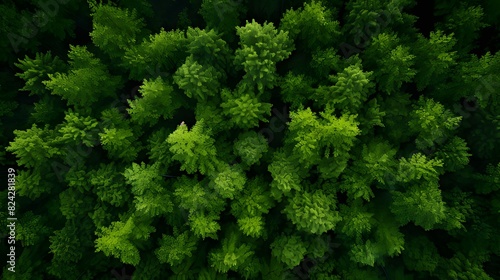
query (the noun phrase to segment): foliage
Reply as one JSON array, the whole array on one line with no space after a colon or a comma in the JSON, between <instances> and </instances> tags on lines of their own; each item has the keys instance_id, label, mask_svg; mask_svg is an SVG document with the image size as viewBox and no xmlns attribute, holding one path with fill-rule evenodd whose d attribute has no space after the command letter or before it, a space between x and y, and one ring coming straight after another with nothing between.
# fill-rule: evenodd
<instances>
[{"instance_id":1,"label":"foliage","mask_svg":"<svg viewBox=\"0 0 500 280\"><path fill-rule=\"evenodd\" d=\"M494 1L436 1L426 4L408 0L248 1L244 0L138 1L88 1L70 4L67 0L9 1L0 5L3 55L0 75L1 163L9 184L0 194L9 205L0 211L1 235L6 237L5 252L16 250L15 268L8 261L1 274L6 279L107 279L121 269L136 279L500 279L497 266L500 250L500 117L499 81L500 59L498 36L489 32L498 26ZM16 217L15 244L10 239L9 217ZM426 22L421 11L424 6L435 22Z\"/></svg>"},{"instance_id":2,"label":"foliage","mask_svg":"<svg viewBox=\"0 0 500 280\"><path fill-rule=\"evenodd\" d=\"M240 47L236 50L234 63L238 66L242 65L246 74L243 77L243 81L250 91L257 90L260 94L267 88L274 88L277 82L276 63L286 59L294 48L291 40L288 36L288 32L279 31L275 29L273 23L265 23L262 25L253 20L251 22L247 22L245 26L241 27L236 27L237 33L240 39Z\"/></svg>"}]
</instances>

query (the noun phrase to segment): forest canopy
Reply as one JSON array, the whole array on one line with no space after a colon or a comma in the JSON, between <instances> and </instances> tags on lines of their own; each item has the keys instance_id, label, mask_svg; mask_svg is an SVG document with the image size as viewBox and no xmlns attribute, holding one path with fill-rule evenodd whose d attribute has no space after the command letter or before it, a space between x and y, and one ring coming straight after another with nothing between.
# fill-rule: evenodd
<instances>
[{"instance_id":1,"label":"forest canopy","mask_svg":"<svg viewBox=\"0 0 500 280\"><path fill-rule=\"evenodd\" d=\"M0 3L2 35L0 117L0 160L5 177L0 195L5 205L0 210L4 258L3 279L108 279L128 276L134 279L208 280L251 279L500 279L500 32L500 6L496 0L457 1L367 0L250 1L246 0L134 1L11 0Z\"/></svg>"}]
</instances>

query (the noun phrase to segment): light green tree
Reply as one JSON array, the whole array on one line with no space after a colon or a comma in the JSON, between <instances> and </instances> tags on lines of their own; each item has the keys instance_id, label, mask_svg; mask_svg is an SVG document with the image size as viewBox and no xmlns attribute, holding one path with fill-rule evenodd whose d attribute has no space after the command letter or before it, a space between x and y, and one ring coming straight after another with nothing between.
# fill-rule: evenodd
<instances>
[{"instance_id":1,"label":"light green tree","mask_svg":"<svg viewBox=\"0 0 500 280\"><path fill-rule=\"evenodd\" d=\"M311 193L307 192L302 193L296 192L294 196L290 199L288 204L283 211L291 222L300 230L314 234L321 234L329 230L333 230L338 222L339 222L343 219L337 210L336 198L329 194L325 194L322 190L317 190Z\"/></svg>"},{"instance_id":2,"label":"light green tree","mask_svg":"<svg viewBox=\"0 0 500 280\"><path fill-rule=\"evenodd\" d=\"M49 79L42 82L52 94L61 96L62 99L66 100L68 105L72 105L82 110L87 110L93 104L100 100L101 98L114 96L116 91L120 86L122 82L121 77L111 75L104 64L83 46L70 46L70 50L68 54L70 61L70 70L66 73L57 72L53 74L48 74Z\"/></svg>"},{"instance_id":3,"label":"light green tree","mask_svg":"<svg viewBox=\"0 0 500 280\"><path fill-rule=\"evenodd\" d=\"M127 100L130 106L127 110L133 121L141 125L146 124L150 126L156 124L161 116L164 120L172 118L176 110L180 107L181 103L178 97L177 98L173 88L167 80L160 77L155 78L157 79L144 80L144 84L138 89L142 96L133 100Z\"/></svg>"},{"instance_id":4,"label":"light green tree","mask_svg":"<svg viewBox=\"0 0 500 280\"><path fill-rule=\"evenodd\" d=\"M172 146L168 149L173 153L172 160L181 162L181 170L185 171L191 174L198 171L202 174L207 174L216 170L218 162L216 155L217 152L214 146L214 141L210 134L210 130L206 130L203 119L200 120L189 130L186 124L178 126L176 130L168 136L166 141Z\"/></svg>"},{"instance_id":5,"label":"light green tree","mask_svg":"<svg viewBox=\"0 0 500 280\"><path fill-rule=\"evenodd\" d=\"M237 33L240 39L240 48L237 49L235 55L235 66L243 66L245 73L242 81L247 88L251 91L257 90L258 93L263 93L266 88L273 89L277 82L276 63L286 59L291 53L294 48L293 42L288 36L288 32L279 31L275 29L273 23L265 23L262 25L252 20L252 22L247 22L245 26L241 27L236 27Z\"/></svg>"},{"instance_id":6,"label":"light green tree","mask_svg":"<svg viewBox=\"0 0 500 280\"><path fill-rule=\"evenodd\" d=\"M116 58L123 56L126 49L141 39L145 26L142 19L138 18L136 10L129 11L129 10L110 5L96 4L96 0L88 0L92 12L91 12L93 27L93 31L90 33L93 43L110 56Z\"/></svg>"}]
</instances>

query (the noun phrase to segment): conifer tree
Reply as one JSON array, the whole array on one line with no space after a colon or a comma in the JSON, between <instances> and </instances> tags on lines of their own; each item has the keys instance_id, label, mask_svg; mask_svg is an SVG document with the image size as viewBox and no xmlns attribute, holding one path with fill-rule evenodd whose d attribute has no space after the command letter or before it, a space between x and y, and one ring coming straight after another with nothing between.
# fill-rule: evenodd
<instances>
[{"instance_id":1,"label":"conifer tree","mask_svg":"<svg viewBox=\"0 0 500 280\"><path fill-rule=\"evenodd\" d=\"M175 82L184 92L188 97L202 101L207 99L210 97L215 96L220 87L219 80L223 75L210 65L202 65L195 60L193 54L192 56L187 57L185 62L175 73L173 77Z\"/></svg>"},{"instance_id":2,"label":"conifer tree","mask_svg":"<svg viewBox=\"0 0 500 280\"><path fill-rule=\"evenodd\" d=\"M315 234L321 234L329 230L333 230L337 223L342 220L337 210L336 200L334 196L324 194L322 190L318 190L312 193L305 192L303 193L296 193L289 201L289 203L284 210L284 212L291 221L300 230Z\"/></svg>"},{"instance_id":3,"label":"conifer tree","mask_svg":"<svg viewBox=\"0 0 500 280\"><path fill-rule=\"evenodd\" d=\"M399 44L396 34L383 33L373 38L373 40L366 50L365 55L367 59L365 65L374 67L371 69L377 69L375 79L380 89L388 94L398 91L401 87L403 82L411 82L416 73L416 72L413 68L415 56L410 53L410 48L406 46Z\"/></svg>"},{"instance_id":4,"label":"conifer tree","mask_svg":"<svg viewBox=\"0 0 500 280\"><path fill-rule=\"evenodd\" d=\"M276 64L289 56L294 48L293 42L289 37L287 32L276 30L272 23L265 23L262 25L252 20L252 22L247 22L245 26L241 27L236 27L237 33L240 39L240 47L236 50L234 64L239 67L243 66L245 74L242 80L249 91L261 93L266 89L270 89L274 88L277 82Z\"/></svg>"},{"instance_id":5,"label":"conifer tree","mask_svg":"<svg viewBox=\"0 0 500 280\"><path fill-rule=\"evenodd\" d=\"M188 257L192 257L192 255L195 251L197 244L198 239L188 231L180 232L175 226L172 236L164 234L160 242L160 246L155 252L158 258L161 263L167 263L173 266L179 264Z\"/></svg>"},{"instance_id":6,"label":"conifer tree","mask_svg":"<svg viewBox=\"0 0 500 280\"><path fill-rule=\"evenodd\" d=\"M210 130L207 130L204 125L204 120L199 120L189 131L187 125L181 125L172 133L168 137L166 141L171 145L169 149L173 154L172 159L181 163L181 170L191 174L198 171L202 174L206 174L215 171L219 160L216 157L216 150L214 146L214 141L210 135Z\"/></svg>"},{"instance_id":7,"label":"conifer tree","mask_svg":"<svg viewBox=\"0 0 500 280\"><path fill-rule=\"evenodd\" d=\"M320 104L341 110L344 112L357 112L359 108L367 99L374 85L370 80L373 72L362 72L361 63L357 63L357 64L349 66L340 73L330 76L329 79L332 85L322 85L317 88L314 94L315 100L319 102Z\"/></svg>"},{"instance_id":8,"label":"conifer tree","mask_svg":"<svg viewBox=\"0 0 500 280\"><path fill-rule=\"evenodd\" d=\"M271 243L272 256L276 258L286 265L287 268L292 268L298 265L305 255L307 251L307 246L302 240L300 236L296 235L288 236L282 234L274 240L272 244Z\"/></svg>"},{"instance_id":9,"label":"conifer tree","mask_svg":"<svg viewBox=\"0 0 500 280\"><path fill-rule=\"evenodd\" d=\"M268 144L263 136L252 131L240 134L238 138L235 142L233 148L236 155L240 156L243 162L246 166L250 166L256 164L258 164L264 154L268 151Z\"/></svg>"},{"instance_id":10,"label":"conifer tree","mask_svg":"<svg viewBox=\"0 0 500 280\"><path fill-rule=\"evenodd\" d=\"M93 30L90 35L94 44L100 48L104 52L112 57L118 58L124 55L126 49L141 39L142 34L145 30L145 26L142 20L138 18L136 9L131 11L110 5L96 4L96 0L88 0L92 12L91 14L93 22Z\"/></svg>"},{"instance_id":11,"label":"conifer tree","mask_svg":"<svg viewBox=\"0 0 500 280\"><path fill-rule=\"evenodd\" d=\"M70 60L69 73L62 73L58 72L54 74L48 74L49 79L41 82L54 94L61 96L62 99L66 100L68 105L73 105L77 108L81 109L86 108L106 96L114 96L116 89L121 85L121 78L117 76L113 76L108 72L107 67L84 46L70 46L70 52L67 54Z\"/></svg>"},{"instance_id":12,"label":"conifer tree","mask_svg":"<svg viewBox=\"0 0 500 280\"><path fill-rule=\"evenodd\" d=\"M138 89L142 96L134 100L128 100L130 106L127 110L131 116L132 120L141 125L145 124L152 125L156 124L160 117L164 119L169 119L173 117L174 113L180 106L180 102L178 99L172 86L169 85L168 81L158 76L156 79L144 80L144 84Z\"/></svg>"},{"instance_id":13,"label":"conifer tree","mask_svg":"<svg viewBox=\"0 0 500 280\"><path fill-rule=\"evenodd\" d=\"M457 53L456 51L451 51L456 43L456 40L453 33L447 35L442 30L438 30L435 32L431 32L429 40L420 35L414 48L414 53L419 58L415 63L415 69L417 72L415 79L418 90L422 90L430 85L438 85L443 80L450 68L454 66Z\"/></svg>"},{"instance_id":14,"label":"conifer tree","mask_svg":"<svg viewBox=\"0 0 500 280\"><path fill-rule=\"evenodd\" d=\"M445 109L443 105L425 97L420 97L418 101L414 106L414 110L410 114L411 119L409 122L409 128L413 131L419 131L415 142L418 149L423 149L434 146L438 139L441 139L449 137L453 130L457 128L462 118L461 116L455 117L451 111L447 109Z\"/></svg>"},{"instance_id":15,"label":"conifer tree","mask_svg":"<svg viewBox=\"0 0 500 280\"><path fill-rule=\"evenodd\" d=\"M126 179L126 182L132 186L131 192L134 196L134 202L136 211L148 217L153 217L166 214L172 212L173 208L173 205L171 201L170 196L163 184L158 169L158 164L147 165L142 162L141 165L133 163L131 168L125 169L123 175Z\"/></svg>"},{"instance_id":16,"label":"conifer tree","mask_svg":"<svg viewBox=\"0 0 500 280\"><path fill-rule=\"evenodd\" d=\"M61 153L57 146L53 143L54 139L54 131L49 129L48 124L44 128L40 128L34 123L33 126L25 131L17 130L13 132L16 136L14 141L10 143L6 150L16 155L18 165L30 168L44 164L49 159Z\"/></svg>"},{"instance_id":17,"label":"conifer tree","mask_svg":"<svg viewBox=\"0 0 500 280\"><path fill-rule=\"evenodd\" d=\"M24 72L15 74L25 81L25 86L20 90L29 91L29 95L42 95L48 93L47 89L42 82L48 79L48 74L54 74L57 72L65 72L68 67L59 57L55 56L53 58L50 50L46 53L37 53L34 60L26 56L23 60L19 60L19 63L14 64Z\"/></svg>"},{"instance_id":18,"label":"conifer tree","mask_svg":"<svg viewBox=\"0 0 500 280\"><path fill-rule=\"evenodd\" d=\"M102 228L96 233L98 237L95 242L96 252L102 251L105 255L109 256L111 255L119 259L124 263L136 265L140 262L140 254L137 245L147 239L150 233L155 231L154 227L150 226L148 219L137 215L129 215L129 217L124 217L123 220L113 222L111 226Z\"/></svg>"},{"instance_id":19,"label":"conifer tree","mask_svg":"<svg viewBox=\"0 0 500 280\"><path fill-rule=\"evenodd\" d=\"M241 20L240 21L241 16L246 14L247 10L246 6L242 5L242 1L228 0L203 0L200 9L198 13L202 16L207 26L207 28L216 30L223 35L225 41L232 42L236 40L236 35L234 31L234 27L240 26Z\"/></svg>"},{"instance_id":20,"label":"conifer tree","mask_svg":"<svg viewBox=\"0 0 500 280\"><path fill-rule=\"evenodd\" d=\"M184 62L188 54L186 50L188 44L188 40L184 32L177 29L166 32L162 27L159 32L155 34L151 34L148 39L144 39L140 44L129 46L122 57L121 66L128 70L130 79L141 81L145 78L155 78L159 75L171 76Z\"/></svg>"},{"instance_id":21,"label":"conifer tree","mask_svg":"<svg viewBox=\"0 0 500 280\"><path fill-rule=\"evenodd\" d=\"M339 22L334 19L336 13L327 8L320 2L316 1L313 1L309 3L305 2L303 8L302 7L296 10L288 10L283 16L280 25L280 29L288 32L291 38L305 44L309 50L313 50L317 48L322 48L329 47L336 44L340 36L340 31Z\"/></svg>"},{"instance_id":22,"label":"conifer tree","mask_svg":"<svg viewBox=\"0 0 500 280\"><path fill-rule=\"evenodd\" d=\"M246 128L246 129L258 126L259 121L267 122L266 115L269 117L272 105L268 103L260 102L258 98L254 94L250 93L239 95L237 89L235 93L231 93L228 89L223 89L221 93L222 97L226 101L220 104L223 110L223 114L231 118L231 123L241 128Z\"/></svg>"}]
</instances>

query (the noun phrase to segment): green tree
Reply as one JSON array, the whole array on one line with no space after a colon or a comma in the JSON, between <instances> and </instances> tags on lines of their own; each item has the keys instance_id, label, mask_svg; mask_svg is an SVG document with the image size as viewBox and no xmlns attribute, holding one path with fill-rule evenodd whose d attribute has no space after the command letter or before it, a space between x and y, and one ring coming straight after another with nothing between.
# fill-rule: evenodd
<instances>
[{"instance_id":1,"label":"green tree","mask_svg":"<svg viewBox=\"0 0 500 280\"><path fill-rule=\"evenodd\" d=\"M394 200L391 206L391 210L396 216L399 221L403 224L413 221L417 225L422 227L426 230L430 230L438 223L442 221L445 217L445 206L441 196L441 191L435 183L427 186L413 186L404 192L394 191L393 196Z\"/></svg>"},{"instance_id":2,"label":"green tree","mask_svg":"<svg viewBox=\"0 0 500 280\"><path fill-rule=\"evenodd\" d=\"M416 71L415 80L418 90L422 90L431 85L433 86L438 85L444 80L448 73L449 69L453 67L456 63L457 52L452 50L456 42L456 40L453 33L447 35L443 32L439 30L430 32L429 39L425 38L420 34L414 48L414 55L419 58L415 62L415 69Z\"/></svg>"},{"instance_id":3,"label":"green tree","mask_svg":"<svg viewBox=\"0 0 500 280\"><path fill-rule=\"evenodd\" d=\"M269 122L264 116L268 116L271 115L272 104L260 102L258 98L253 95L255 94L249 93L239 95L238 92L232 93L227 89L223 89L221 95L223 96L224 102L220 105L223 110L223 114L230 117L231 122L238 127L248 129L259 125L258 121Z\"/></svg>"},{"instance_id":4,"label":"green tree","mask_svg":"<svg viewBox=\"0 0 500 280\"><path fill-rule=\"evenodd\" d=\"M203 65L212 66L216 69L218 74L220 73L221 81L225 81L226 77L226 73L232 71L231 67L233 58L233 56L226 42L221 38L221 34L212 29L203 29L189 27L186 32L188 42L187 48L187 52L191 55L193 60Z\"/></svg>"},{"instance_id":5,"label":"green tree","mask_svg":"<svg viewBox=\"0 0 500 280\"><path fill-rule=\"evenodd\" d=\"M51 158L62 153L53 142L55 135L54 131L49 129L48 124L42 129L35 124L31 125L33 126L25 131L18 130L14 130L15 138L6 149L6 151L11 152L16 155L18 165L30 168L44 164Z\"/></svg>"},{"instance_id":6,"label":"green tree","mask_svg":"<svg viewBox=\"0 0 500 280\"><path fill-rule=\"evenodd\" d=\"M215 171L219 160L215 157L217 152L214 146L214 141L210 135L210 131L205 128L203 120L199 120L189 132L187 125L183 124L177 127L175 131L169 135L166 141L171 145L169 150L173 153L172 160L179 161L181 164L181 170L191 174L198 171L202 174L206 174Z\"/></svg>"},{"instance_id":7,"label":"green tree","mask_svg":"<svg viewBox=\"0 0 500 280\"><path fill-rule=\"evenodd\" d=\"M137 265L140 261L140 255L138 247L139 243L143 242L148 239L150 233L155 231L155 228L151 226L148 220L136 215L132 215L119 221L113 222L110 227L101 228L97 233L98 238L95 240L96 252L102 252L107 256L111 255L119 259L124 263L128 264Z\"/></svg>"},{"instance_id":8,"label":"green tree","mask_svg":"<svg viewBox=\"0 0 500 280\"><path fill-rule=\"evenodd\" d=\"M259 177L248 182L247 186L239 196L231 202L231 214L238 219L238 225L243 234L256 238L262 236L267 236L264 227L264 219L263 214L267 214L271 208L275 203L273 199L270 196L269 190L265 188L265 181L260 177Z\"/></svg>"},{"instance_id":9,"label":"green tree","mask_svg":"<svg viewBox=\"0 0 500 280\"><path fill-rule=\"evenodd\" d=\"M288 32L291 38L300 42L306 46L309 50L313 50L317 48L325 48L336 44L341 35L340 30L339 22L334 19L337 13L327 8L319 1L313 1L309 3L305 2L303 7L296 10L286 10L280 23L280 29Z\"/></svg>"},{"instance_id":10,"label":"green tree","mask_svg":"<svg viewBox=\"0 0 500 280\"><path fill-rule=\"evenodd\" d=\"M361 237L366 234L370 232L374 226L375 222L374 217L374 213L371 213L367 207L363 203L361 199L357 199L348 205L340 205L339 208L340 217L343 217L342 221L339 222L339 231L351 238L354 238L358 243L362 240Z\"/></svg>"},{"instance_id":11,"label":"green tree","mask_svg":"<svg viewBox=\"0 0 500 280\"><path fill-rule=\"evenodd\" d=\"M200 64L195 60L193 54L192 56L187 57L185 62L182 66L178 68L173 77L174 82L182 89L187 96L202 101L212 96L215 96L220 87L219 79L222 77L222 74L216 70L213 66Z\"/></svg>"},{"instance_id":12,"label":"green tree","mask_svg":"<svg viewBox=\"0 0 500 280\"><path fill-rule=\"evenodd\" d=\"M404 82L411 82L416 74L416 71L412 68L414 64L416 56L411 54L409 47L399 44L399 40L395 34L382 33L375 37L374 37L372 42L367 48L365 53L366 59L365 65L370 66L370 69L376 69L374 78L378 85L380 90L389 94L393 93L399 90Z\"/></svg>"},{"instance_id":13,"label":"green tree","mask_svg":"<svg viewBox=\"0 0 500 280\"><path fill-rule=\"evenodd\" d=\"M210 185L222 198L227 199L234 199L236 195L238 195L245 186L247 179L243 171L240 166L236 165L224 165L221 170L214 174L212 179Z\"/></svg>"},{"instance_id":14,"label":"green tree","mask_svg":"<svg viewBox=\"0 0 500 280\"><path fill-rule=\"evenodd\" d=\"M179 68L185 61L188 54L186 50L188 44L188 40L184 32L180 30L173 30L166 32L162 27L159 32L149 36L149 40L144 39L142 43L128 47L122 57L120 65L124 68L129 71L129 78L135 80L141 81L145 78L155 78L159 75L164 75L169 76Z\"/></svg>"},{"instance_id":15,"label":"green tree","mask_svg":"<svg viewBox=\"0 0 500 280\"><path fill-rule=\"evenodd\" d=\"M475 42L479 37L479 31L484 28L489 26L489 24L485 23L483 18L484 16L484 9L480 6L468 6L461 2L461 5L457 5L446 17L445 21L437 24L437 29L444 30L454 34L454 36L457 40L457 48L461 50L462 53L468 53L477 46Z\"/></svg>"},{"instance_id":16,"label":"green tree","mask_svg":"<svg viewBox=\"0 0 500 280\"><path fill-rule=\"evenodd\" d=\"M93 30L90 35L94 44L99 47L102 51L111 56L117 58L123 56L127 48L131 46L141 39L145 30L145 26L142 19L138 18L136 9L131 11L110 5L96 4L96 0L88 0L92 13Z\"/></svg>"},{"instance_id":17,"label":"green tree","mask_svg":"<svg viewBox=\"0 0 500 280\"><path fill-rule=\"evenodd\" d=\"M26 56L23 60L19 59L19 63L14 64L24 72L15 74L25 81L25 86L19 90L28 91L30 95L43 95L49 92L42 82L48 79L49 74L54 74L58 72L65 72L68 67L57 55L53 57L50 51L46 53L36 53L34 60Z\"/></svg>"},{"instance_id":18,"label":"green tree","mask_svg":"<svg viewBox=\"0 0 500 280\"><path fill-rule=\"evenodd\" d=\"M158 164L147 165L142 162L141 164L133 163L131 167L127 168L123 173L127 183L131 185L132 189L131 191L134 196L135 209L142 215L147 215L147 217L153 217L161 215L164 215L173 211L173 204L171 201L170 195L163 185L163 182L158 169Z\"/></svg>"},{"instance_id":19,"label":"green tree","mask_svg":"<svg viewBox=\"0 0 500 280\"><path fill-rule=\"evenodd\" d=\"M88 147L93 147L98 144L97 137L98 126L99 124L97 120L89 116L85 117L76 112L74 112L70 109L65 115L65 122L59 126L58 132L59 132L61 136L57 137L55 141L58 143L69 144L79 144L81 143Z\"/></svg>"},{"instance_id":20,"label":"green tree","mask_svg":"<svg viewBox=\"0 0 500 280\"><path fill-rule=\"evenodd\" d=\"M48 74L49 79L41 82L54 94L61 96L62 99L66 100L68 105L73 105L78 108L85 109L102 98L108 96L114 96L116 90L121 84L121 78L117 76L113 76L108 72L107 67L84 46L70 46L70 51L68 54L70 61L70 69L68 73L63 73L57 72L54 74Z\"/></svg>"},{"instance_id":21,"label":"green tree","mask_svg":"<svg viewBox=\"0 0 500 280\"><path fill-rule=\"evenodd\" d=\"M261 135L253 131L242 133L237 137L239 138L233 144L234 153L240 157L246 166L250 166L256 164L258 164L262 157L268 150L268 144L265 138Z\"/></svg>"},{"instance_id":22,"label":"green tree","mask_svg":"<svg viewBox=\"0 0 500 280\"><path fill-rule=\"evenodd\" d=\"M193 252L195 251L197 247L198 239L188 231L181 232L175 226L174 228L173 235L167 235L163 234L162 238L160 241L160 247L154 251L161 264L162 263L167 263L173 266L179 264L183 261L188 257L192 257Z\"/></svg>"},{"instance_id":23,"label":"green tree","mask_svg":"<svg viewBox=\"0 0 500 280\"><path fill-rule=\"evenodd\" d=\"M115 163L105 164L101 163L98 169L95 169L89 172L90 182L93 187L93 192L98 196L98 200L105 202L117 207L124 205L128 201L130 196L130 192L125 187L125 177L121 174L120 169Z\"/></svg>"},{"instance_id":24,"label":"green tree","mask_svg":"<svg viewBox=\"0 0 500 280\"><path fill-rule=\"evenodd\" d=\"M286 265L287 268L291 269L299 264L306 254L307 250L307 246L301 238L301 237L297 235L287 236L282 234L282 235L276 238L271 245L272 256L276 258Z\"/></svg>"},{"instance_id":25,"label":"green tree","mask_svg":"<svg viewBox=\"0 0 500 280\"><path fill-rule=\"evenodd\" d=\"M374 72L363 72L361 63L356 63L358 64L348 66L340 73L330 76L329 80L332 85L321 85L314 91L314 100L319 102L320 104L341 110L344 112L349 112L353 113L358 111L361 106L367 99L374 85L370 79Z\"/></svg>"},{"instance_id":26,"label":"green tree","mask_svg":"<svg viewBox=\"0 0 500 280\"><path fill-rule=\"evenodd\" d=\"M262 25L252 20L252 22L247 22L245 26L241 27L236 27L237 33L240 39L240 47L236 50L234 62L236 66L243 66L245 73L242 81L249 91L253 91L257 89L258 93L263 93L266 88L273 89L277 82L276 63L288 58L294 48L293 42L289 37L287 32L279 31L275 29L273 23L265 23Z\"/></svg>"},{"instance_id":27,"label":"green tree","mask_svg":"<svg viewBox=\"0 0 500 280\"><path fill-rule=\"evenodd\" d=\"M301 108L302 104L303 104L309 100L314 92L312 85L314 80L308 76L302 74L296 75L289 71L286 76L282 78L282 81L280 85L282 97L285 102L291 103L291 109L293 110Z\"/></svg>"},{"instance_id":28,"label":"green tree","mask_svg":"<svg viewBox=\"0 0 500 280\"><path fill-rule=\"evenodd\" d=\"M226 234L226 237L221 241L222 247L214 250L210 252L209 259L210 264L219 272L226 273L230 270L236 271L243 270L244 267L248 265L252 258L254 258L254 253L251 247L247 244L241 244L240 238L238 233L233 230Z\"/></svg>"},{"instance_id":29,"label":"green tree","mask_svg":"<svg viewBox=\"0 0 500 280\"><path fill-rule=\"evenodd\" d=\"M410 114L411 119L408 124L411 132L419 134L415 140L416 147L422 150L429 147L433 147L437 141L444 138L445 139L451 136L452 132L458 127L462 118L461 116L457 117L449 110L444 108L444 106L430 98L420 97L417 103L413 106L413 110Z\"/></svg>"},{"instance_id":30,"label":"green tree","mask_svg":"<svg viewBox=\"0 0 500 280\"><path fill-rule=\"evenodd\" d=\"M336 210L337 209L336 198L329 194L325 194L322 190L318 190L311 193L307 192L301 193L297 192L289 201L289 203L283 211L291 222L300 230L315 234L321 234L329 230L333 230L338 222L339 222L343 219Z\"/></svg>"},{"instance_id":31,"label":"green tree","mask_svg":"<svg viewBox=\"0 0 500 280\"><path fill-rule=\"evenodd\" d=\"M179 100L176 96L174 89L168 82L160 77L155 78L157 79L144 80L144 84L139 88L139 91L143 96L134 100L128 100L130 107L127 111L131 116L133 121L134 121L141 125L146 124L151 126L157 123L160 117L164 119L168 119L172 118L175 112L181 105Z\"/></svg>"},{"instance_id":32,"label":"green tree","mask_svg":"<svg viewBox=\"0 0 500 280\"><path fill-rule=\"evenodd\" d=\"M224 40L228 42L232 42L236 40L236 35L234 29L235 27L240 26L242 16L246 14L247 10L246 6L241 4L241 1L229 0L202 0L201 7L198 13L202 16L207 26L207 28L216 30L223 35Z\"/></svg>"},{"instance_id":33,"label":"green tree","mask_svg":"<svg viewBox=\"0 0 500 280\"><path fill-rule=\"evenodd\" d=\"M281 151L275 153L272 162L268 165L268 170L271 174L273 179L271 183L271 194L273 198L281 202L282 196L290 194L291 190L302 191L301 180L304 176L300 174L305 172L300 172L300 166L288 156L285 152Z\"/></svg>"}]
</instances>

